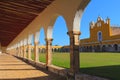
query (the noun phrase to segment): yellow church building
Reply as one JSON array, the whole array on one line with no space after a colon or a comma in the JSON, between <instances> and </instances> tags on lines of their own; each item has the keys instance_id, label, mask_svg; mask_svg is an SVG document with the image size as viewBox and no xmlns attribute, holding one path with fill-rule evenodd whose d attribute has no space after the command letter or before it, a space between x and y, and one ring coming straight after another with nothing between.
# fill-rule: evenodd
<instances>
[{"instance_id":1,"label":"yellow church building","mask_svg":"<svg viewBox=\"0 0 120 80\"><path fill-rule=\"evenodd\" d=\"M86 52L86 51L90 52L93 51L98 52L103 51L118 52L120 51L120 27L112 26L110 24L110 20L108 17L106 20L102 20L101 16L100 18L99 16L97 19L97 22L91 22L90 25L90 30L89 28L90 32L90 38L80 40L80 51Z\"/></svg>"}]
</instances>

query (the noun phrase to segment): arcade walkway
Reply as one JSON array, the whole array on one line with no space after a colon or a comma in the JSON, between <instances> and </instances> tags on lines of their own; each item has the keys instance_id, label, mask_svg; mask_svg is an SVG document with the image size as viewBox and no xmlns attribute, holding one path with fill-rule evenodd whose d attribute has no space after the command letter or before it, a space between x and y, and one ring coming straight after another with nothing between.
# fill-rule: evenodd
<instances>
[{"instance_id":1,"label":"arcade walkway","mask_svg":"<svg viewBox=\"0 0 120 80\"><path fill-rule=\"evenodd\" d=\"M53 73L49 72L45 70L38 70L30 65L29 65L22 61L18 59L17 58L7 54L0 54L0 80L66 80L65 78L57 75Z\"/></svg>"}]
</instances>

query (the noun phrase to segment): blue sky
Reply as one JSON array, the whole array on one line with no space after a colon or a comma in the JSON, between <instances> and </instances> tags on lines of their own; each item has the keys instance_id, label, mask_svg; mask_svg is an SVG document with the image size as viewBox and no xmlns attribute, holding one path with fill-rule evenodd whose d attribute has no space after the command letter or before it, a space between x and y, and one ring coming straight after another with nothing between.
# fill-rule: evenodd
<instances>
[{"instance_id":1,"label":"blue sky","mask_svg":"<svg viewBox=\"0 0 120 80\"><path fill-rule=\"evenodd\" d=\"M120 0L91 0L91 1L86 8L84 12L82 17L81 22L80 30L82 34L80 35L80 39L89 38L89 23L92 21L96 22L98 16L100 16L103 18L101 19L106 19L108 16L111 20L111 25L115 25L120 26ZM51 44L56 45L69 45L69 36L67 34L67 30L68 32L67 28L66 23L63 17L61 16L59 16L56 21L54 25L53 36L53 43ZM40 44L43 45L45 44L44 30L42 28L40 31Z\"/></svg>"}]
</instances>

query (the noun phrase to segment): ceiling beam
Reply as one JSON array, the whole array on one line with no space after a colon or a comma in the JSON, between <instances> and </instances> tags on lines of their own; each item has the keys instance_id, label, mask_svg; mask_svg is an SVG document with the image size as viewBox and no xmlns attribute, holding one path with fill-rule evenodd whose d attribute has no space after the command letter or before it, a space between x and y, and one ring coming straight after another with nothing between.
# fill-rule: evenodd
<instances>
[{"instance_id":1,"label":"ceiling beam","mask_svg":"<svg viewBox=\"0 0 120 80\"><path fill-rule=\"evenodd\" d=\"M38 10L38 8L30 6L28 5L26 5L14 2L8 2L9 4L17 6L26 8L31 9ZM42 7L39 8L40 9L44 9L43 5Z\"/></svg>"},{"instance_id":2,"label":"ceiling beam","mask_svg":"<svg viewBox=\"0 0 120 80\"><path fill-rule=\"evenodd\" d=\"M1 9L14 12L17 13L25 14L32 15L39 15L39 13L34 12L26 10L13 8L12 7L4 6L0 6L0 10Z\"/></svg>"},{"instance_id":3,"label":"ceiling beam","mask_svg":"<svg viewBox=\"0 0 120 80\"><path fill-rule=\"evenodd\" d=\"M9 13L7 14L12 14L14 16L20 16L24 18L25 16L25 18L30 17L28 18L33 18L33 16L37 16L38 15L30 14L25 13L27 14L23 13L21 13L16 11L4 8L1 8L0 6L0 12Z\"/></svg>"},{"instance_id":4,"label":"ceiling beam","mask_svg":"<svg viewBox=\"0 0 120 80\"><path fill-rule=\"evenodd\" d=\"M7 30L1 30L0 28L0 32L11 34L16 35L16 32L12 32Z\"/></svg>"},{"instance_id":5,"label":"ceiling beam","mask_svg":"<svg viewBox=\"0 0 120 80\"><path fill-rule=\"evenodd\" d=\"M8 18L12 20L15 20L13 19L17 20L21 20L28 21L30 19L28 18L29 19L19 17L13 16L7 15L9 14L0 13L0 17Z\"/></svg>"}]
</instances>

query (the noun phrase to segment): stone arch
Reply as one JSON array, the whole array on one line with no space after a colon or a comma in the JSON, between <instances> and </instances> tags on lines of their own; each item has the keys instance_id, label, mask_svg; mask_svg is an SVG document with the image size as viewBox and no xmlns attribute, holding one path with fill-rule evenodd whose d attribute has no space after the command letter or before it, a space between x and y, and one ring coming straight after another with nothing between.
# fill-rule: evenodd
<instances>
[{"instance_id":1,"label":"stone arch","mask_svg":"<svg viewBox=\"0 0 120 80\"><path fill-rule=\"evenodd\" d=\"M91 46L89 46L90 50L91 53L93 51L93 47Z\"/></svg>"},{"instance_id":2,"label":"stone arch","mask_svg":"<svg viewBox=\"0 0 120 80\"><path fill-rule=\"evenodd\" d=\"M54 14L50 21L50 23L48 25L47 31L46 38L51 39L53 38L53 34L52 36L53 32L53 28L57 18L60 16L62 16L64 19L66 23L66 26L67 24L66 18L62 15L58 14ZM67 25L67 30L68 30L68 26Z\"/></svg>"},{"instance_id":3,"label":"stone arch","mask_svg":"<svg viewBox=\"0 0 120 80\"><path fill-rule=\"evenodd\" d=\"M79 9L81 10L76 11L76 12L73 23L73 31L80 31L80 24L83 11L84 10Z\"/></svg>"},{"instance_id":4,"label":"stone arch","mask_svg":"<svg viewBox=\"0 0 120 80\"><path fill-rule=\"evenodd\" d=\"M112 47L113 46L109 44L108 47Z\"/></svg>"},{"instance_id":5,"label":"stone arch","mask_svg":"<svg viewBox=\"0 0 120 80\"><path fill-rule=\"evenodd\" d=\"M40 46L41 45L45 45L45 31L44 27L42 27L40 28L39 41ZM42 36L42 40L41 38ZM42 44L42 42L43 42L43 43Z\"/></svg>"},{"instance_id":6,"label":"stone arch","mask_svg":"<svg viewBox=\"0 0 120 80\"><path fill-rule=\"evenodd\" d=\"M105 52L106 50L106 45L103 45L102 47L102 51Z\"/></svg>"},{"instance_id":7,"label":"stone arch","mask_svg":"<svg viewBox=\"0 0 120 80\"><path fill-rule=\"evenodd\" d=\"M39 42L40 31L38 31L34 33L34 45L37 41L38 44Z\"/></svg>"},{"instance_id":8,"label":"stone arch","mask_svg":"<svg viewBox=\"0 0 120 80\"><path fill-rule=\"evenodd\" d=\"M28 37L28 44L32 45L30 44L32 44L32 40L33 36L31 33Z\"/></svg>"}]
</instances>

